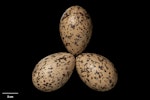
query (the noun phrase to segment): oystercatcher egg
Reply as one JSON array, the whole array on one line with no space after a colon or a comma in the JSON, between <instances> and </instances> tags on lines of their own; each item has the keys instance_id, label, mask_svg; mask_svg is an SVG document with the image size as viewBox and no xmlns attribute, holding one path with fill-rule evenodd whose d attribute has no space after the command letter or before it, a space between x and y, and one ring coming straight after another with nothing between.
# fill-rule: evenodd
<instances>
[{"instance_id":1,"label":"oystercatcher egg","mask_svg":"<svg viewBox=\"0 0 150 100\"><path fill-rule=\"evenodd\" d=\"M73 55L69 53L63 52L58 52L60 53L55 53L47 56L40 60L36 65L32 73L32 80L33 84L37 89L42 91L45 92L49 92L54 91L62 87L69 79L72 73L75 66L75 59Z\"/></svg>"},{"instance_id":2,"label":"oystercatcher egg","mask_svg":"<svg viewBox=\"0 0 150 100\"><path fill-rule=\"evenodd\" d=\"M116 85L118 78L116 69L111 61L105 57L101 55L93 53L83 53L79 55L76 58L76 66L77 72L83 82L90 88L97 91L102 91L102 92L110 90Z\"/></svg>"},{"instance_id":3,"label":"oystercatcher egg","mask_svg":"<svg viewBox=\"0 0 150 100\"><path fill-rule=\"evenodd\" d=\"M61 38L63 42L63 43L68 51L69 52L73 54L73 55L77 55L81 53L86 48L88 43L89 43L92 33L92 29L93 27L90 15L87 12L83 7L76 5L74 6L72 6L67 9L63 14L60 20L59 29Z\"/></svg>"}]
</instances>

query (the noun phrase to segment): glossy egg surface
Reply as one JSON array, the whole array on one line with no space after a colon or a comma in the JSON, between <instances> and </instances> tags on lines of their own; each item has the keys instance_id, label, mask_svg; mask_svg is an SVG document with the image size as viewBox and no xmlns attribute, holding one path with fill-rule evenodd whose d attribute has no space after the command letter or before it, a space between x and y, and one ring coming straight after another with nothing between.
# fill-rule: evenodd
<instances>
[{"instance_id":1,"label":"glossy egg surface","mask_svg":"<svg viewBox=\"0 0 150 100\"><path fill-rule=\"evenodd\" d=\"M81 53L86 48L88 43L89 43L92 33L92 29L93 27L90 15L87 12L83 7L76 5L74 6L72 6L67 9L66 10L63 14L60 20L60 22L59 29L61 38L63 42L63 43L68 51L69 52L73 54L73 55L77 55Z\"/></svg>"},{"instance_id":2,"label":"glossy egg surface","mask_svg":"<svg viewBox=\"0 0 150 100\"><path fill-rule=\"evenodd\" d=\"M79 75L82 81L89 87L94 90L99 91L106 91L110 90L116 85L118 78L117 72L113 64L110 60L103 56L98 54L92 53L83 53L79 55L76 58L76 66L77 72Z\"/></svg>"},{"instance_id":3,"label":"glossy egg surface","mask_svg":"<svg viewBox=\"0 0 150 100\"><path fill-rule=\"evenodd\" d=\"M42 91L45 92L49 92L54 91L62 87L69 79L72 73L75 66L75 59L73 55L69 53L64 52L61 52L57 53L51 54L45 57L38 62L35 67L32 73L32 80L33 84L37 89Z\"/></svg>"}]
</instances>

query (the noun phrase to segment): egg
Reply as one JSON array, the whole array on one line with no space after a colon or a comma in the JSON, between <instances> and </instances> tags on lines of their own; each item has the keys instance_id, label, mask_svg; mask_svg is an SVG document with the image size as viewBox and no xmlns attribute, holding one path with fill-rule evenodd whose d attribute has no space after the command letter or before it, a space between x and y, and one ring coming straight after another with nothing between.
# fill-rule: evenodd
<instances>
[{"instance_id":1,"label":"egg","mask_svg":"<svg viewBox=\"0 0 150 100\"><path fill-rule=\"evenodd\" d=\"M92 35L92 29L93 27L90 15L87 12L83 7L76 5L74 6L72 6L67 9L66 10L61 17L60 21L59 28L60 35L64 45L68 51L69 52L73 54L73 55L77 55L81 53L87 46L89 42Z\"/></svg>"},{"instance_id":2,"label":"egg","mask_svg":"<svg viewBox=\"0 0 150 100\"><path fill-rule=\"evenodd\" d=\"M96 91L102 91L100 92L108 91L115 87L118 79L118 76L116 68L115 68L113 63L107 58L101 55L94 53L83 53L79 55L76 58L76 68L77 72L80 77L81 80L90 88Z\"/></svg>"},{"instance_id":3,"label":"egg","mask_svg":"<svg viewBox=\"0 0 150 100\"><path fill-rule=\"evenodd\" d=\"M64 52L59 52L57 53L51 54L45 57L38 62L33 70L32 75L32 82L35 87L39 90L45 92L51 92L56 90L60 88L65 85L65 84L69 79L72 73L75 66L75 58L72 54Z\"/></svg>"}]
</instances>

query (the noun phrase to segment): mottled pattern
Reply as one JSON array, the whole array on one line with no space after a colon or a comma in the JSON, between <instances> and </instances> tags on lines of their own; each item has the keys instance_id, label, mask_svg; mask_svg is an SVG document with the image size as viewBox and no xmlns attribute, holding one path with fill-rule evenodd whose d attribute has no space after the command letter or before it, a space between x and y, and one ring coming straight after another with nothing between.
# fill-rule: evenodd
<instances>
[{"instance_id":1,"label":"mottled pattern","mask_svg":"<svg viewBox=\"0 0 150 100\"><path fill-rule=\"evenodd\" d=\"M49 55L46 57L40 60L35 67L32 73L32 81L35 87L40 90L46 92L50 92L58 89L64 85L69 79L72 73L75 66L75 59L73 55L69 53L62 52L58 52L60 53L57 53Z\"/></svg>"},{"instance_id":2,"label":"mottled pattern","mask_svg":"<svg viewBox=\"0 0 150 100\"><path fill-rule=\"evenodd\" d=\"M79 55L76 58L76 68L79 75L82 81L89 87L94 90L99 91L106 91L110 90L116 85L118 78L118 76L115 68L113 64L105 57L104 56L93 53L83 53Z\"/></svg>"},{"instance_id":3,"label":"mottled pattern","mask_svg":"<svg viewBox=\"0 0 150 100\"><path fill-rule=\"evenodd\" d=\"M92 26L93 28L92 24L91 19L89 15L86 11L86 10L79 6L72 6L68 8L63 14L60 20L60 27L59 25L60 35L62 40L67 50L74 55L77 55L83 51L86 47L89 42L89 41L91 37L92 31Z\"/></svg>"}]
</instances>

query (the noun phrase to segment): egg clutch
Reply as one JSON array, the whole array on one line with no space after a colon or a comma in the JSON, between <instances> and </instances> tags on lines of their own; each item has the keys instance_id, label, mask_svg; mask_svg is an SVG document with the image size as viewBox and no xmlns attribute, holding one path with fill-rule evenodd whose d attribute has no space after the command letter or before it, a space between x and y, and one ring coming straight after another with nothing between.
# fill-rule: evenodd
<instances>
[{"instance_id":1,"label":"egg clutch","mask_svg":"<svg viewBox=\"0 0 150 100\"><path fill-rule=\"evenodd\" d=\"M111 61L107 58L99 54L93 53L83 53L89 42L92 35L92 31L93 27L90 15L87 12L83 7L76 5L68 8L63 14L60 20L59 28L60 36L64 45L68 52L60 52L52 54L51 54L45 57L38 62L33 70L32 75L32 82L35 87L39 90L45 92L51 92L57 90L63 86L65 85L65 84L70 78L74 70L76 69L79 76L82 81L83 82L84 82L87 87L96 91L100 91L103 92L108 91L115 87L116 84L118 79L118 75L116 69Z\"/></svg>"}]
</instances>

